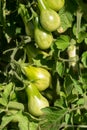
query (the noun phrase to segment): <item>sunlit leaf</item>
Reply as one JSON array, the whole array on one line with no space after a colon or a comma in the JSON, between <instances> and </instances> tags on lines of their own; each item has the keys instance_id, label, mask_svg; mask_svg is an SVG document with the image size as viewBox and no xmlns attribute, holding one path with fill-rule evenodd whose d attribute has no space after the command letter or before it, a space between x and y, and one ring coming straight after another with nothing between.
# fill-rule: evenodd
<instances>
[{"instance_id":1,"label":"sunlit leaf","mask_svg":"<svg viewBox=\"0 0 87 130\"><path fill-rule=\"evenodd\" d=\"M14 84L10 83L5 86L4 87L4 91L2 97L6 100L8 100L8 98L12 89L13 85Z\"/></svg>"},{"instance_id":2,"label":"sunlit leaf","mask_svg":"<svg viewBox=\"0 0 87 130\"><path fill-rule=\"evenodd\" d=\"M3 130L4 126L5 127L13 120L14 116L9 116L5 115L7 116L3 116L0 128L0 130Z\"/></svg>"},{"instance_id":3,"label":"sunlit leaf","mask_svg":"<svg viewBox=\"0 0 87 130\"><path fill-rule=\"evenodd\" d=\"M69 40L70 40L69 36L63 35L60 36L60 38L59 36L55 42L56 45L58 49L62 50L63 52L69 45Z\"/></svg>"},{"instance_id":4,"label":"sunlit leaf","mask_svg":"<svg viewBox=\"0 0 87 130\"><path fill-rule=\"evenodd\" d=\"M10 101L8 104L8 108L11 109L25 110L24 109L24 105L21 103L14 101Z\"/></svg>"}]
</instances>

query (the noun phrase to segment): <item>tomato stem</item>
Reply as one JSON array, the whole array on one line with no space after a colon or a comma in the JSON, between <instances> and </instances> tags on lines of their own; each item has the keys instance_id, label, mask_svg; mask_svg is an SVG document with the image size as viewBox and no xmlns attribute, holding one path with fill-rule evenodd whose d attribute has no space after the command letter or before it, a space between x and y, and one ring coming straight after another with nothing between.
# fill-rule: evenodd
<instances>
[{"instance_id":1,"label":"tomato stem","mask_svg":"<svg viewBox=\"0 0 87 130\"><path fill-rule=\"evenodd\" d=\"M44 0L37 0L38 2L39 9L42 11L44 9L46 9L46 7L43 1Z\"/></svg>"}]
</instances>

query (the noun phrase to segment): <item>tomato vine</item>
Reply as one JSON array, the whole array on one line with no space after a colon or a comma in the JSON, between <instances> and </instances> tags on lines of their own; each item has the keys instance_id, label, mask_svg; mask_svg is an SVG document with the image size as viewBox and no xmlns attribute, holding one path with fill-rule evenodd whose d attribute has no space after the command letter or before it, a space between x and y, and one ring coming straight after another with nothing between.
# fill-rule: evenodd
<instances>
[{"instance_id":1,"label":"tomato vine","mask_svg":"<svg viewBox=\"0 0 87 130\"><path fill-rule=\"evenodd\" d=\"M79 130L87 128L87 65L87 0L56 0L52 1L46 0L12 0L14 1L6 0L1 0L0 3L0 130L7 130L11 129L16 130L59 130L63 129L66 130L73 129Z\"/></svg>"}]
</instances>

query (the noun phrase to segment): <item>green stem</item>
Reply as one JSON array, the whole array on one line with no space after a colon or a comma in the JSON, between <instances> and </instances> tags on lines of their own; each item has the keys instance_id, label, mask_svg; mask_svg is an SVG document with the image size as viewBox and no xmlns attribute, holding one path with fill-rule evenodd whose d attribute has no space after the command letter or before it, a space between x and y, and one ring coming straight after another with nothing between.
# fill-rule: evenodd
<instances>
[{"instance_id":1,"label":"green stem","mask_svg":"<svg viewBox=\"0 0 87 130\"><path fill-rule=\"evenodd\" d=\"M35 16L34 25L36 27L40 26L39 25L39 20L38 15L36 18Z\"/></svg>"},{"instance_id":2,"label":"green stem","mask_svg":"<svg viewBox=\"0 0 87 130\"><path fill-rule=\"evenodd\" d=\"M37 0L38 2L39 9L42 11L44 9L46 9L46 7L43 1L44 0Z\"/></svg>"},{"instance_id":3,"label":"green stem","mask_svg":"<svg viewBox=\"0 0 87 130\"><path fill-rule=\"evenodd\" d=\"M37 17L37 13L34 11L32 7L30 7L31 13L32 11L32 16L35 17Z\"/></svg>"},{"instance_id":4,"label":"green stem","mask_svg":"<svg viewBox=\"0 0 87 130\"><path fill-rule=\"evenodd\" d=\"M82 13L80 9L78 9L77 14L77 35L76 35L78 39L78 34L80 31L81 23Z\"/></svg>"},{"instance_id":5,"label":"green stem","mask_svg":"<svg viewBox=\"0 0 87 130\"><path fill-rule=\"evenodd\" d=\"M15 47L11 55L11 61L14 61L15 57L16 54L19 48L16 47L16 49Z\"/></svg>"},{"instance_id":6,"label":"green stem","mask_svg":"<svg viewBox=\"0 0 87 130\"><path fill-rule=\"evenodd\" d=\"M85 109L85 106L77 106L76 108L68 109L60 118L61 121L68 112L69 114L72 113L72 112L77 110L80 109L80 110ZM67 127L65 126L70 127L71 126L76 127L75 125L69 124L71 125L67 125L65 123L63 127ZM83 129L83 126L84 125L76 125L79 127L81 127L82 126ZM62 125L57 125L60 126L60 129ZM58 119L59 119L59 118L58 117ZM85 127L84 126L84 128L85 128Z\"/></svg>"}]
</instances>

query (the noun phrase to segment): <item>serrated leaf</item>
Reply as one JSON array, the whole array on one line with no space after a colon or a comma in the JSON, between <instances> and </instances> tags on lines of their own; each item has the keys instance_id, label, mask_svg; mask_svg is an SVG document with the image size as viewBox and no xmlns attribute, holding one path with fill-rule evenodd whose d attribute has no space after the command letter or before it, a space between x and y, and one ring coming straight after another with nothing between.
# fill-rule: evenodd
<instances>
[{"instance_id":1,"label":"serrated leaf","mask_svg":"<svg viewBox=\"0 0 87 130\"><path fill-rule=\"evenodd\" d=\"M30 122L29 125L29 130L37 130L38 124L33 122Z\"/></svg>"},{"instance_id":2,"label":"serrated leaf","mask_svg":"<svg viewBox=\"0 0 87 130\"><path fill-rule=\"evenodd\" d=\"M61 21L61 26L64 33L68 28L72 27L72 23L74 19L73 20L73 15L74 13L77 9L77 5L75 1L71 0L72 1L66 0L65 5L61 10L59 10L60 19ZM60 29L59 31L60 28L58 30L60 34Z\"/></svg>"},{"instance_id":3,"label":"serrated leaf","mask_svg":"<svg viewBox=\"0 0 87 130\"><path fill-rule=\"evenodd\" d=\"M49 130L49 129L52 130L57 130L60 126L61 121L64 117L64 116L67 112L67 108L63 109L47 108L43 109L42 110L44 111L45 115L43 118L42 122L41 123L41 130L46 130L44 129ZM44 117L45 117L45 118L44 119Z\"/></svg>"},{"instance_id":4,"label":"serrated leaf","mask_svg":"<svg viewBox=\"0 0 87 130\"><path fill-rule=\"evenodd\" d=\"M0 126L0 130L3 130L4 126L5 127L13 120L14 116L8 116L6 115L2 117L2 121Z\"/></svg>"},{"instance_id":5,"label":"serrated leaf","mask_svg":"<svg viewBox=\"0 0 87 130\"><path fill-rule=\"evenodd\" d=\"M67 95L69 95L71 92L73 88L73 82L70 76L71 75L67 75L64 80L64 87Z\"/></svg>"},{"instance_id":6,"label":"serrated leaf","mask_svg":"<svg viewBox=\"0 0 87 130\"><path fill-rule=\"evenodd\" d=\"M63 9L59 11L59 13L61 21L61 26L63 30L63 32L67 30L68 28L72 26L73 19L73 15L69 12L64 9ZM58 30L59 34L60 32L60 27Z\"/></svg>"},{"instance_id":7,"label":"serrated leaf","mask_svg":"<svg viewBox=\"0 0 87 130\"><path fill-rule=\"evenodd\" d=\"M60 36L60 38L59 36L55 42L56 45L58 49L61 49L59 50L63 51L68 47L70 43L69 40L70 40L69 36L63 35Z\"/></svg>"},{"instance_id":8,"label":"serrated leaf","mask_svg":"<svg viewBox=\"0 0 87 130\"><path fill-rule=\"evenodd\" d=\"M63 109L64 107L63 108L64 102L63 98L62 98L60 99L59 99L54 102L54 106L58 107Z\"/></svg>"},{"instance_id":9,"label":"serrated leaf","mask_svg":"<svg viewBox=\"0 0 87 130\"><path fill-rule=\"evenodd\" d=\"M0 98L0 104L4 106L7 106L7 103L5 99L4 98Z\"/></svg>"},{"instance_id":10,"label":"serrated leaf","mask_svg":"<svg viewBox=\"0 0 87 130\"><path fill-rule=\"evenodd\" d=\"M23 115L22 112L19 112L19 114L18 112L16 116L18 120L18 126L20 130L29 130L29 121L26 115Z\"/></svg>"},{"instance_id":11,"label":"serrated leaf","mask_svg":"<svg viewBox=\"0 0 87 130\"><path fill-rule=\"evenodd\" d=\"M61 78L63 76L65 67L64 68L64 63L60 62L57 62L56 65L56 70L60 76Z\"/></svg>"},{"instance_id":12,"label":"serrated leaf","mask_svg":"<svg viewBox=\"0 0 87 130\"><path fill-rule=\"evenodd\" d=\"M3 98L7 101L8 101L8 98L12 89L13 85L14 84L10 83L5 86L4 87L4 91L2 97Z\"/></svg>"}]
</instances>

